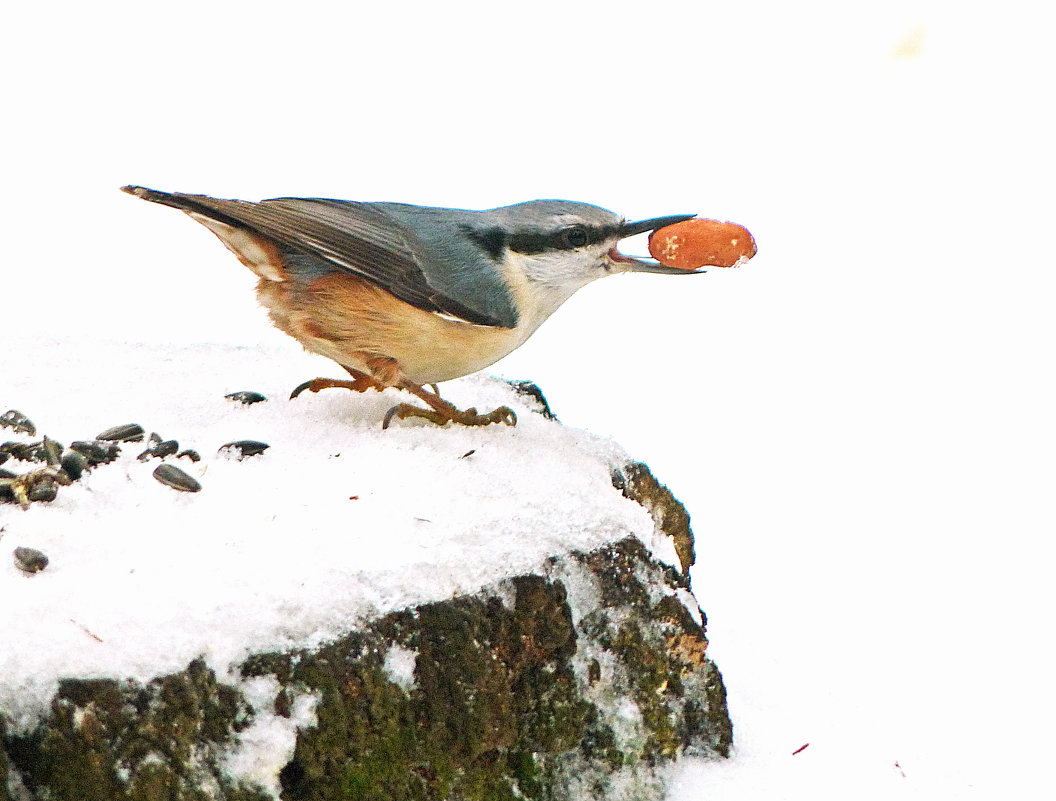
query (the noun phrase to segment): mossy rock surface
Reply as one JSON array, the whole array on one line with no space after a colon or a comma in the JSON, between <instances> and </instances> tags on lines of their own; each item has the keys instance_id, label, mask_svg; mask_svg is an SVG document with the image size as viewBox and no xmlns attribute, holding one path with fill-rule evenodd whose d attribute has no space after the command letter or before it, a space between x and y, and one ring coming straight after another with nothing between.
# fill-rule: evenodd
<instances>
[{"instance_id":1,"label":"mossy rock surface","mask_svg":"<svg viewBox=\"0 0 1056 801\"><path fill-rule=\"evenodd\" d=\"M684 572L656 562L639 540L628 538L593 551L553 557L534 574L515 577L478 593L388 614L321 648L255 655L240 666L243 681L273 676L278 690L273 702L253 708L240 683L225 684L199 659L185 670L141 685L129 681L72 679L62 683L45 720L30 732L5 731L0 777L11 763L35 798L74 801L141 799L254 801L272 797L264 788L226 774L226 756L239 748L239 735L260 715L288 716L300 699L315 702L315 723L297 729L296 743L278 777L282 798L291 801L505 800L656 799L663 794L653 769L684 754L728 756L732 735L721 676L706 654L707 643ZM661 485L634 468L623 473L624 488L658 507L665 502ZM666 510L662 518L689 537L688 517Z\"/></svg>"},{"instance_id":2,"label":"mossy rock surface","mask_svg":"<svg viewBox=\"0 0 1056 801\"><path fill-rule=\"evenodd\" d=\"M8 767L8 761L5 748L0 747L0 801L9 801L8 786L8 780L9 776ZM6 740L6 722L3 715L0 713L0 745Z\"/></svg>"},{"instance_id":3,"label":"mossy rock surface","mask_svg":"<svg viewBox=\"0 0 1056 801\"><path fill-rule=\"evenodd\" d=\"M12 765L18 769L25 786L39 798L91 801L177 799L181 801L207 801L218 796L233 801L254 801L268 797L254 788L235 788L223 776L222 759L226 745L247 725L252 713L238 689L217 682L214 673L200 660L194 660L184 671L155 679L144 686L130 681L121 682L110 679L71 679L61 682L47 719L29 734L7 736L4 743Z\"/></svg>"},{"instance_id":4,"label":"mossy rock surface","mask_svg":"<svg viewBox=\"0 0 1056 801\"><path fill-rule=\"evenodd\" d=\"M644 463L634 461L624 466L622 470L615 471L612 476L613 485L628 498L640 504L649 512L658 528L672 538L681 564L682 573L688 576L689 570L696 560L694 541L688 512L667 487L659 482Z\"/></svg>"}]
</instances>

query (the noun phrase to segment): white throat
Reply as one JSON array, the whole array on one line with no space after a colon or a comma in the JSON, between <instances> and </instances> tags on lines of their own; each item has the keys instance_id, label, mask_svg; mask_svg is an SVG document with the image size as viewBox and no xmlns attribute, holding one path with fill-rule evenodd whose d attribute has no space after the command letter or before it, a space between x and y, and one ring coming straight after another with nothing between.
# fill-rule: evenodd
<instances>
[{"instance_id":1,"label":"white throat","mask_svg":"<svg viewBox=\"0 0 1056 801\"><path fill-rule=\"evenodd\" d=\"M583 269L582 265L562 254L525 255L514 252L507 252L503 266L506 282L513 294L520 317L517 329L523 332L524 340L579 289L606 274L600 270Z\"/></svg>"}]
</instances>

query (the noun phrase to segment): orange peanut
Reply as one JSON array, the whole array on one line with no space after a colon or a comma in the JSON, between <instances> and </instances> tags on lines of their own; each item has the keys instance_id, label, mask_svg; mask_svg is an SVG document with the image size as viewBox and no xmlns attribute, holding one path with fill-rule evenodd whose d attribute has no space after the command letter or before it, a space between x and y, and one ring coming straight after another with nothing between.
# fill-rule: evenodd
<instances>
[{"instance_id":1,"label":"orange peanut","mask_svg":"<svg viewBox=\"0 0 1056 801\"><path fill-rule=\"evenodd\" d=\"M649 238L649 253L663 265L688 270L692 270L705 266L728 267L736 266L754 256L757 250L753 237L745 227L734 223L701 218L694 218L654 231Z\"/></svg>"}]
</instances>

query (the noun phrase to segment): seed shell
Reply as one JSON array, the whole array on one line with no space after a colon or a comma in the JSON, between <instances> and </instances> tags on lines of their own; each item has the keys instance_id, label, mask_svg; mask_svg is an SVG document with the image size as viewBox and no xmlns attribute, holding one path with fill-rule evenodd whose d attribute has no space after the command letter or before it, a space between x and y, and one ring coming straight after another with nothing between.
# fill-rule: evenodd
<instances>
[{"instance_id":1,"label":"seed shell","mask_svg":"<svg viewBox=\"0 0 1056 801\"><path fill-rule=\"evenodd\" d=\"M261 454L270 447L267 443L249 440L243 440L224 444L217 452L221 454L234 454L239 461L245 458Z\"/></svg>"},{"instance_id":2,"label":"seed shell","mask_svg":"<svg viewBox=\"0 0 1056 801\"><path fill-rule=\"evenodd\" d=\"M197 492L201 490L201 486L198 481L176 466L164 462L153 471L153 477L161 483L174 489L186 492Z\"/></svg>"},{"instance_id":3,"label":"seed shell","mask_svg":"<svg viewBox=\"0 0 1056 801\"><path fill-rule=\"evenodd\" d=\"M42 552L36 549L24 547L16 547L13 554L15 564L18 569L26 573L31 574L39 572L46 568L49 562L48 557Z\"/></svg>"},{"instance_id":4,"label":"seed shell","mask_svg":"<svg viewBox=\"0 0 1056 801\"><path fill-rule=\"evenodd\" d=\"M119 442L137 442L143 439L145 433L143 427L137 424L132 423L115 426L108 429L97 435L96 440Z\"/></svg>"},{"instance_id":5,"label":"seed shell","mask_svg":"<svg viewBox=\"0 0 1056 801\"><path fill-rule=\"evenodd\" d=\"M11 428L17 433L25 433L31 436L35 436L36 432L36 427L26 416L17 410L11 409L0 415L0 427L7 427Z\"/></svg>"}]
</instances>

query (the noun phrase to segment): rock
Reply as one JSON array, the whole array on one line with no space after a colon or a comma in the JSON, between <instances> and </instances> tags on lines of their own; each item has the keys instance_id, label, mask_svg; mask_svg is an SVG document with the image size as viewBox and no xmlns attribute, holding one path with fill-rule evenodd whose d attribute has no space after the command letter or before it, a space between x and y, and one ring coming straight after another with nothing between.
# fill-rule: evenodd
<instances>
[{"instance_id":1,"label":"rock","mask_svg":"<svg viewBox=\"0 0 1056 801\"><path fill-rule=\"evenodd\" d=\"M542 391L534 382L525 380L510 380L506 382L521 396L532 400L536 406L535 411L544 417L551 420L557 420L550 407Z\"/></svg>"},{"instance_id":2,"label":"rock","mask_svg":"<svg viewBox=\"0 0 1056 801\"><path fill-rule=\"evenodd\" d=\"M240 685L224 684L198 659L181 672L140 685L130 681L87 679L62 681L46 719L30 731L5 738L10 761L35 796L64 801L171 798L180 801L209 797L242 801L270 798L264 789L233 778L222 769L244 731L260 716L288 717L299 699L315 699L315 724L300 727L293 752L279 774L283 799L551 799L660 798L663 789L652 769L685 753L728 756L732 735L722 679L707 655L705 632L685 603L694 605L685 575L654 560L639 540L630 537L593 551L556 556L537 574L518 576L475 594L392 613L321 648L253 655L240 666L243 681L267 677L278 688L271 703L252 707Z\"/></svg>"},{"instance_id":3,"label":"rock","mask_svg":"<svg viewBox=\"0 0 1056 801\"><path fill-rule=\"evenodd\" d=\"M115 801L119 799L205 799L213 786L219 789L221 798L237 801L261 801L269 797L260 791L236 788L224 777L221 764L224 745L245 728L251 715L239 691L219 683L200 659L180 673L158 678L143 686L111 679L72 679L61 681L46 722L28 734L6 736L6 746L11 762L34 797L91 801Z\"/></svg>"},{"instance_id":4,"label":"rock","mask_svg":"<svg viewBox=\"0 0 1056 801\"><path fill-rule=\"evenodd\" d=\"M637 462L626 464L622 470L614 472L612 476L613 485L627 497L643 506L649 512L658 528L672 538L682 567L682 572L687 575L691 566L695 563L694 539L690 527L690 518L685 508L664 485L660 484L645 464Z\"/></svg>"},{"instance_id":5,"label":"rock","mask_svg":"<svg viewBox=\"0 0 1056 801\"><path fill-rule=\"evenodd\" d=\"M8 780L9 776L8 765L8 761L5 748L0 747L0 801L10 801L10 797L8 793ZM0 744L6 743L6 722L4 716L0 713Z\"/></svg>"},{"instance_id":6,"label":"rock","mask_svg":"<svg viewBox=\"0 0 1056 801\"><path fill-rule=\"evenodd\" d=\"M251 414L275 448L245 465L205 452L194 473L209 487L190 498L153 485L152 470L122 444L91 441L70 445L93 472L51 504L37 503L26 513L1 505L7 551L24 542L44 547L53 564L37 576L21 576L9 559L0 578L12 582L19 603L0 607L0 741L0 800L219 801L378 799L541 800L658 799L666 766L686 754L720 758L730 751L731 732L721 677L708 656L705 621L692 596L687 571L695 556L689 517L644 465L629 464L618 446L545 420L543 400L481 375L453 391L486 409L508 404L521 418L518 427L377 430L390 400L372 393L297 405L220 406L218 383L186 385L186 373L221 377L234 356L258 360L271 396L302 368L299 353L193 348L175 353L135 346L109 356L127 375L151 377L122 384L157 419L202 424L180 435L185 444L227 441L242 434L213 424L228 416ZM18 374L10 394L59 431L85 431L84 421L114 416L112 391L84 392L73 407L53 401L52 379ZM73 387L95 373L91 349L71 341L41 361ZM68 478L65 470L9 460L2 467L38 470ZM90 585L107 603L66 591Z\"/></svg>"}]
</instances>

